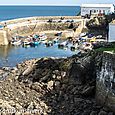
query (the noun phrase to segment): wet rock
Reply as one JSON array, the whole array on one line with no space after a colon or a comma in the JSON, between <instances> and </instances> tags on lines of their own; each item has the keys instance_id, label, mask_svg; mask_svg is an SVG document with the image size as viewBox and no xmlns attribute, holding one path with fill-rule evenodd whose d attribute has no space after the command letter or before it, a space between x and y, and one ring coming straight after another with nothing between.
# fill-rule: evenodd
<instances>
[{"instance_id":1,"label":"wet rock","mask_svg":"<svg viewBox=\"0 0 115 115\"><path fill-rule=\"evenodd\" d=\"M38 68L45 69L43 68L48 69L54 70L58 69L58 65L56 61L50 58L48 59L42 59L37 62L38 63L40 63L37 65L37 69Z\"/></svg>"},{"instance_id":2,"label":"wet rock","mask_svg":"<svg viewBox=\"0 0 115 115\"><path fill-rule=\"evenodd\" d=\"M109 112L108 115L114 115L114 113L113 112Z\"/></svg>"},{"instance_id":3,"label":"wet rock","mask_svg":"<svg viewBox=\"0 0 115 115\"><path fill-rule=\"evenodd\" d=\"M12 73L8 74L9 77L4 81L0 83L0 105L1 109L3 104L4 106L2 107L8 107L13 108L17 110L24 109L36 109L38 110L37 115L45 115L49 114L54 115L93 115L104 114L104 112L109 113L111 113L109 111L100 106L97 106L94 96L95 90L95 80L93 74L92 75L93 69L93 65L91 61L92 57L88 56L90 58L82 58L78 59L76 56L65 59L53 59L48 58L36 60L27 61L22 63L23 64L18 64L18 66L16 70ZM24 111L26 112L22 114L29 114L28 111ZM76 63L79 62L81 63Z\"/></svg>"},{"instance_id":4,"label":"wet rock","mask_svg":"<svg viewBox=\"0 0 115 115\"><path fill-rule=\"evenodd\" d=\"M53 82L52 80L48 82L47 89L48 89L52 90L54 86L54 80Z\"/></svg>"},{"instance_id":5,"label":"wet rock","mask_svg":"<svg viewBox=\"0 0 115 115\"><path fill-rule=\"evenodd\" d=\"M97 115L98 114L97 111L93 111L89 114L92 115Z\"/></svg>"},{"instance_id":6,"label":"wet rock","mask_svg":"<svg viewBox=\"0 0 115 115\"><path fill-rule=\"evenodd\" d=\"M61 84L60 85L60 81L55 81L55 87L58 87L59 88Z\"/></svg>"},{"instance_id":7,"label":"wet rock","mask_svg":"<svg viewBox=\"0 0 115 115\"><path fill-rule=\"evenodd\" d=\"M100 115L107 115L107 112L103 111L101 111L97 114Z\"/></svg>"},{"instance_id":8,"label":"wet rock","mask_svg":"<svg viewBox=\"0 0 115 115\"><path fill-rule=\"evenodd\" d=\"M91 86L91 87L84 88L82 92L82 95L87 96L92 96L93 92L94 94L95 86Z\"/></svg>"},{"instance_id":9,"label":"wet rock","mask_svg":"<svg viewBox=\"0 0 115 115\"><path fill-rule=\"evenodd\" d=\"M34 67L29 66L31 67L29 67L21 74L25 76L30 74L32 72L33 68Z\"/></svg>"}]
</instances>

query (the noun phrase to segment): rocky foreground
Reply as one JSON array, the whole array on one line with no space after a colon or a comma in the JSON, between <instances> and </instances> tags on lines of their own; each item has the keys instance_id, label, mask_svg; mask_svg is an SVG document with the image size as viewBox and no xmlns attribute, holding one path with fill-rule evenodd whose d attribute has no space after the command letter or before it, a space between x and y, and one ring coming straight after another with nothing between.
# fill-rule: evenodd
<instances>
[{"instance_id":1,"label":"rocky foreground","mask_svg":"<svg viewBox=\"0 0 115 115\"><path fill-rule=\"evenodd\" d=\"M2 70L0 70L1 79L0 84L0 110L2 114L3 115L113 115L113 113L109 111L106 107L101 106L96 103L95 97L96 77L94 69L95 67L95 58L91 55L93 54L86 54L88 55L82 57L75 56L65 59L58 59L50 58L36 59L30 60L17 65L17 67L13 68L2 68Z\"/></svg>"}]
</instances>

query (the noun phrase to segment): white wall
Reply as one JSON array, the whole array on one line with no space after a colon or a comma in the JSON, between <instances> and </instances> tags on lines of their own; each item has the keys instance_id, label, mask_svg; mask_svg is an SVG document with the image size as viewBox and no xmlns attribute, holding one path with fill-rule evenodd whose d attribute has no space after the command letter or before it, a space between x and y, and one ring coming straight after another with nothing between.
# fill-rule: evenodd
<instances>
[{"instance_id":1,"label":"white wall","mask_svg":"<svg viewBox=\"0 0 115 115\"><path fill-rule=\"evenodd\" d=\"M111 42L115 42L115 24L111 24L110 22L109 27L109 36L108 41Z\"/></svg>"},{"instance_id":2,"label":"white wall","mask_svg":"<svg viewBox=\"0 0 115 115\"><path fill-rule=\"evenodd\" d=\"M106 15L108 12L111 12L111 8L107 7L109 8L96 8L92 7L88 8L89 7L81 7L81 16L85 16L86 14L90 14L90 10L94 10L92 11L96 10L97 11L98 9L98 12L95 13L98 14L100 9L102 11L105 10ZM102 13L103 13L104 12L102 12Z\"/></svg>"}]
</instances>

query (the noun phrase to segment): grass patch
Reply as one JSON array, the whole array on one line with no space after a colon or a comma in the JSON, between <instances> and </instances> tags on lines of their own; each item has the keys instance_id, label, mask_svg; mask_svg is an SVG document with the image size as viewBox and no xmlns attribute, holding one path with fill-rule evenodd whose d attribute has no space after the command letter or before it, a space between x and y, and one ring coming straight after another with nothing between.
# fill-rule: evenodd
<instances>
[{"instance_id":1,"label":"grass patch","mask_svg":"<svg viewBox=\"0 0 115 115\"><path fill-rule=\"evenodd\" d=\"M111 46L109 47L101 47L94 50L101 52L105 51L109 51L115 53L115 42L111 43Z\"/></svg>"},{"instance_id":2,"label":"grass patch","mask_svg":"<svg viewBox=\"0 0 115 115\"><path fill-rule=\"evenodd\" d=\"M99 51L101 52L104 51L110 51L114 53L115 53L115 47L113 48L99 48L94 50Z\"/></svg>"}]
</instances>

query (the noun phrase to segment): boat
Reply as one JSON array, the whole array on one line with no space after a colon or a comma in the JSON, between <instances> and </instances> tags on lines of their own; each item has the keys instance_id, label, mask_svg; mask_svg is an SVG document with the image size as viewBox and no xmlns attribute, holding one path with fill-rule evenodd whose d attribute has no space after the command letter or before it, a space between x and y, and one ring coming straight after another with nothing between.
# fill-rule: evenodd
<instances>
[{"instance_id":1,"label":"boat","mask_svg":"<svg viewBox=\"0 0 115 115\"><path fill-rule=\"evenodd\" d=\"M31 42L30 45L31 46L33 47L39 45L40 43L40 41L33 41L35 42Z\"/></svg>"},{"instance_id":2,"label":"boat","mask_svg":"<svg viewBox=\"0 0 115 115\"><path fill-rule=\"evenodd\" d=\"M48 42L47 40L43 40L45 41L41 41L39 42L44 44Z\"/></svg>"},{"instance_id":3,"label":"boat","mask_svg":"<svg viewBox=\"0 0 115 115\"><path fill-rule=\"evenodd\" d=\"M59 44L58 43L58 48L62 48L67 47L68 43L69 42L65 41L63 42Z\"/></svg>"},{"instance_id":4,"label":"boat","mask_svg":"<svg viewBox=\"0 0 115 115\"><path fill-rule=\"evenodd\" d=\"M39 35L35 34L33 37L36 39L40 38L39 37Z\"/></svg>"},{"instance_id":5,"label":"boat","mask_svg":"<svg viewBox=\"0 0 115 115\"><path fill-rule=\"evenodd\" d=\"M30 45L31 42L27 41L23 41L22 44L25 45Z\"/></svg>"},{"instance_id":6,"label":"boat","mask_svg":"<svg viewBox=\"0 0 115 115\"><path fill-rule=\"evenodd\" d=\"M76 43L70 47L71 51L74 51L78 49L78 43Z\"/></svg>"},{"instance_id":7,"label":"boat","mask_svg":"<svg viewBox=\"0 0 115 115\"><path fill-rule=\"evenodd\" d=\"M80 37L84 37L88 34L85 32L83 33L82 34L81 32Z\"/></svg>"},{"instance_id":8,"label":"boat","mask_svg":"<svg viewBox=\"0 0 115 115\"><path fill-rule=\"evenodd\" d=\"M58 43L59 39L58 37L54 39L53 40L54 43Z\"/></svg>"},{"instance_id":9,"label":"boat","mask_svg":"<svg viewBox=\"0 0 115 115\"><path fill-rule=\"evenodd\" d=\"M61 36L62 34L62 32L59 32L54 35L56 36Z\"/></svg>"},{"instance_id":10,"label":"boat","mask_svg":"<svg viewBox=\"0 0 115 115\"><path fill-rule=\"evenodd\" d=\"M18 46L22 44L21 40L13 40L15 41L11 41L11 44L15 46Z\"/></svg>"},{"instance_id":11,"label":"boat","mask_svg":"<svg viewBox=\"0 0 115 115\"><path fill-rule=\"evenodd\" d=\"M86 43L83 44L83 49L86 50L92 50L93 47L91 43L86 42Z\"/></svg>"},{"instance_id":12,"label":"boat","mask_svg":"<svg viewBox=\"0 0 115 115\"><path fill-rule=\"evenodd\" d=\"M49 41L45 43L46 47L48 47L53 46L53 42L51 41Z\"/></svg>"},{"instance_id":13,"label":"boat","mask_svg":"<svg viewBox=\"0 0 115 115\"><path fill-rule=\"evenodd\" d=\"M47 38L48 37L44 34L43 34L39 36L40 41L45 41Z\"/></svg>"},{"instance_id":14,"label":"boat","mask_svg":"<svg viewBox=\"0 0 115 115\"><path fill-rule=\"evenodd\" d=\"M32 42L36 45L40 44L40 41L39 41Z\"/></svg>"}]
</instances>

